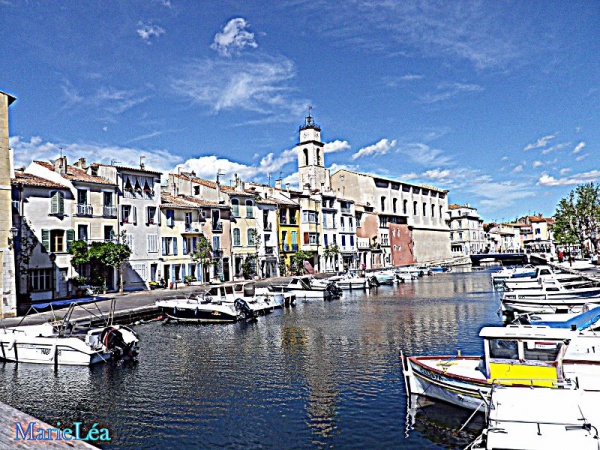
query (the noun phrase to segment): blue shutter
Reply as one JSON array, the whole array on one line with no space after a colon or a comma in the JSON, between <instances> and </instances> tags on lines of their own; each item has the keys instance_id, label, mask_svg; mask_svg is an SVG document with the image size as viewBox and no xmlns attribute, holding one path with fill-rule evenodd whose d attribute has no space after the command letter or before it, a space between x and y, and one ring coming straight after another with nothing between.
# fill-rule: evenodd
<instances>
[{"instance_id":1,"label":"blue shutter","mask_svg":"<svg viewBox=\"0 0 600 450\"><path fill-rule=\"evenodd\" d=\"M178 255L177 242L177 238L173 238L173 255Z\"/></svg>"}]
</instances>

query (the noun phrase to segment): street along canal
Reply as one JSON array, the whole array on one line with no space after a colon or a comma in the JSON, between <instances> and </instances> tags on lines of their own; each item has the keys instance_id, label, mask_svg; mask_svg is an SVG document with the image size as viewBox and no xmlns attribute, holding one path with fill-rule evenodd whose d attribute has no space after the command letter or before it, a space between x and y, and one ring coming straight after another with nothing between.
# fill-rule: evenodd
<instances>
[{"instance_id":1,"label":"street along canal","mask_svg":"<svg viewBox=\"0 0 600 450\"><path fill-rule=\"evenodd\" d=\"M413 425L407 419L407 405L399 353L422 354L481 354L482 348L478 333L481 326L502 323L496 313L500 297L491 289L489 272L451 272L428 277L402 285L380 287L368 293L346 290L342 299L330 302L311 300L260 318L257 322L222 325L185 325L156 322L136 326L142 346L138 362L98 365L92 368L0 363L0 400L51 424L81 422L83 428L97 427L110 429L111 445L101 444L103 448L187 449L198 448L415 448L462 448L477 434L477 425L460 433L456 433L470 413L444 405L430 405L419 411Z\"/></svg>"}]
</instances>

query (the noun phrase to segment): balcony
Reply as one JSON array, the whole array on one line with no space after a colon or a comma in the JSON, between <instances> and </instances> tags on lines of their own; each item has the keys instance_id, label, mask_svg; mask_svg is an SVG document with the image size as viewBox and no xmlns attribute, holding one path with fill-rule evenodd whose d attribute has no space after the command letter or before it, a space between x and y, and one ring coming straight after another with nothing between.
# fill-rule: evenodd
<instances>
[{"instance_id":1,"label":"balcony","mask_svg":"<svg viewBox=\"0 0 600 450\"><path fill-rule=\"evenodd\" d=\"M272 225L270 222L268 222L264 224L264 231L272 231L273 226Z\"/></svg>"},{"instance_id":2,"label":"balcony","mask_svg":"<svg viewBox=\"0 0 600 450\"><path fill-rule=\"evenodd\" d=\"M223 230L223 225L221 221L217 221L219 222L213 222L212 225L212 231L215 232L222 232Z\"/></svg>"},{"instance_id":3,"label":"balcony","mask_svg":"<svg viewBox=\"0 0 600 450\"><path fill-rule=\"evenodd\" d=\"M85 204L77 204L77 214L80 215L89 216L93 215L93 209L91 205Z\"/></svg>"},{"instance_id":4,"label":"balcony","mask_svg":"<svg viewBox=\"0 0 600 450\"><path fill-rule=\"evenodd\" d=\"M201 226L199 223L195 222L193 223L186 223L185 226L185 232L183 233L194 234L200 234L201 232Z\"/></svg>"},{"instance_id":5,"label":"balcony","mask_svg":"<svg viewBox=\"0 0 600 450\"><path fill-rule=\"evenodd\" d=\"M275 251L275 248L271 246L266 246L265 249L265 254L268 255L274 255Z\"/></svg>"},{"instance_id":6,"label":"balcony","mask_svg":"<svg viewBox=\"0 0 600 450\"><path fill-rule=\"evenodd\" d=\"M351 214L351 208L345 207L343 207L340 209L342 214Z\"/></svg>"},{"instance_id":7,"label":"balcony","mask_svg":"<svg viewBox=\"0 0 600 450\"><path fill-rule=\"evenodd\" d=\"M112 218L116 218L117 216L117 207L113 206L103 206L103 217Z\"/></svg>"}]
</instances>

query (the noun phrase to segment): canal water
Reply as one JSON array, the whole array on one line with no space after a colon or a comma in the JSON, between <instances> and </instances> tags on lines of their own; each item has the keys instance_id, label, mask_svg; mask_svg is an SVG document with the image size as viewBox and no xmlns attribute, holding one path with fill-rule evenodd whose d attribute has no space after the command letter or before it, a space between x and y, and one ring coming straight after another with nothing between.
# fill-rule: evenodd
<instances>
[{"instance_id":1,"label":"canal water","mask_svg":"<svg viewBox=\"0 0 600 450\"><path fill-rule=\"evenodd\" d=\"M317 448L361 449L396 448L416 449L463 448L477 435L482 421L471 423L462 431L457 431L471 414L444 404L427 404L408 417L405 389L399 356L401 350L408 354L480 354L483 348L477 334L483 325L499 325L499 295L491 289L489 272L454 272L425 277L413 283L380 287L368 293L347 290L340 301L300 301L295 307L279 310L255 322L226 325L185 325L156 322L136 326L141 342L139 361L114 363L89 368L0 363L0 400L51 424L81 422L84 430L97 423L97 428L109 428L112 443L101 448L185 449L208 448L312 449Z\"/></svg>"}]
</instances>

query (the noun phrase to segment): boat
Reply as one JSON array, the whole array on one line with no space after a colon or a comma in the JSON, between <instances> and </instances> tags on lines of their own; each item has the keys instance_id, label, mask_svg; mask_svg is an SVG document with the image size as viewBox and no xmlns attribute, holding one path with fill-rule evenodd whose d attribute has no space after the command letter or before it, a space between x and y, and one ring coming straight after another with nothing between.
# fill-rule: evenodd
<instances>
[{"instance_id":1,"label":"boat","mask_svg":"<svg viewBox=\"0 0 600 450\"><path fill-rule=\"evenodd\" d=\"M585 279L580 275L555 271L551 266L544 265L535 267L535 272L532 276L526 277L508 278L503 281L504 285L503 286L504 290L533 289L538 288L545 280L554 280L560 282L567 282Z\"/></svg>"},{"instance_id":2,"label":"boat","mask_svg":"<svg viewBox=\"0 0 600 450\"><path fill-rule=\"evenodd\" d=\"M521 314L515 319L515 323L527 325L532 325L547 326L553 328L564 328L574 330L594 330L600 328L600 306L587 304L583 306L584 312L578 313L550 314Z\"/></svg>"},{"instance_id":3,"label":"boat","mask_svg":"<svg viewBox=\"0 0 600 450\"><path fill-rule=\"evenodd\" d=\"M504 292L501 301L501 308L503 312L510 314L527 312L532 313L548 313L577 312L581 311L584 305L594 301L593 299L600 298L600 286L591 286L581 287L578 285L571 285L559 282L555 280L546 280L536 289L527 289Z\"/></svg>"},{"instance_id":4,"label":"boat","mask_svg":"<svg viewBox=\"0 0 600 450\"><path fill-rule=\"evenodd\" d=\"M521 267L503 267L498 271L492 272L491 275L492 284L495 286L502 286L505 280L512 278L530 277L535 274L535 266L528 264Z\"/></svg>"},{"instance_id":5,"label":"boat","mask_svg":"<svg viewBox=\"0 0 600 450\"><path fill-rule=\"evenodd\" d=\"M379 286L380 285L389 285L393 284L397 282L397 278L394 272L388 270L386 271L379 271L373 272L372 271L371 276L375 278Z\"/></svg>"},{"instance_id":6,"label":"boat","mask_svg":"<svg viewBox=\"0 0 600 450\"><path fill-rule=\"evenodd\" d=\"M483 327L479 335L483 338L484 356L464 356L460 355L438 356L401 356L407 394L415 394L433 398L473 410L481 410L489 400L492 384L535 386L553 388L569 386L575 383L582 389L600 390L600 350L600 336L591 331L578 331L540 326L509 325L505 327Z\"/></svg>"},{"instance_id":7,"label":"boat","mask_svg":"<svg viewBox=\"0 0 600 450\"><path fill-rule=\"evenodd\" d=\"M90 327L83 327L73 314L81 305L73 301L62 320L57 320L40 324L26 324L29 315L25 316L17 326L0 329L0 359L10 362L84 366L105 362L111 359L134 358L139 354L139 340L136 333L131 328L120 325L114 325L106 321L104 326Z\"/></svg>"},{"instance_id":8,"label":"boat","mask_svg":"<svg viewBox=\"0 0 600 450\"><path fill-rule=\"evenodd\" d=\"M199 295L187 298L179 298L165 299L156 301L156 305L160 312L169 319L183 322L204 323L229 323L236 322L243 319L248 320L255 319L257 314L249 305L246 301L240 298L236 299L232 302L222 300L207 294L203 295Z\"/></svg>"},{"instance_id":9,"label":"boat","mask_svg":"<svg viewBox=\"0 0 600 450\"><path fill-rule=\"evenodd\" d=\"M365 290L370 288L378 284L376 278L372 277L360 277L355 274L356 273L346 272L328 278L329 281L334 281L339 288L343 290Z\"/></svg>"},{"instance_id":10,"label":"boat","mask_svg":"<svg viewBox=\"0 0 600 450\"><path fill-rule=\"evenodd\" d=\"M398 280L403 280L399 282L407 282L416 280L423 275L421 271L411 266L403 266L395 269L395 274Z\"/></svg>"},{"instance_id":11,"label":"boat","mask_svg":"<svg viewBox=\"0 0 600 450\"><path fill-rule=\"evenodd\" d=\"M469 449L504 449L509 450L523 449L536 450L557 449L598 450L599 446L600 410L598 406L600 399L600 392L592 392L579 389L534 389L522 387L496 386L492 391L486 427Z\"/></svg>"},{"instance_id":12,"label":"boat","mask_svg":"<svg viewBox=\"0 0 600 450\"><path fill-rule=\"evenodd\" d=\"M269 289L271 292L292 294L297 298L304 299L318 299L329 300L338 298L342 295L342 291L333 281L325 283L317 283L313 282L311 277L307 276L296 276L291 278L288 283L278 285L274 284L269 285Z\"/></svg>"}]
</instances>

